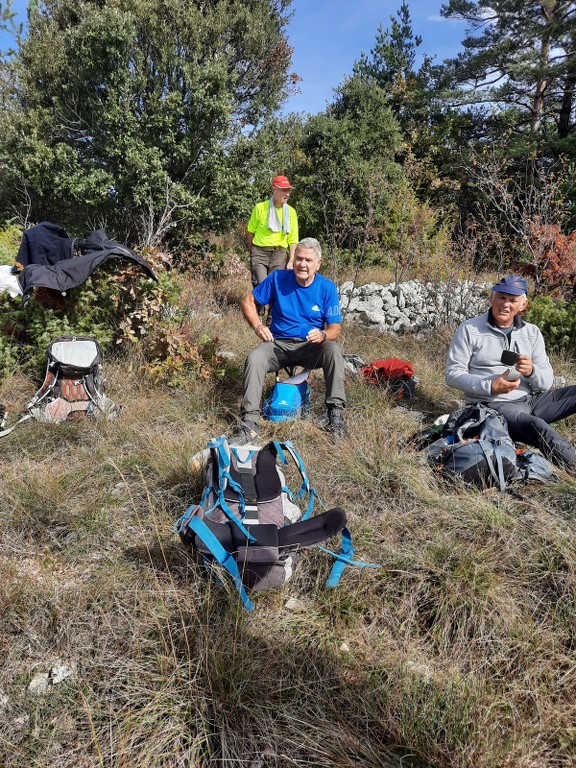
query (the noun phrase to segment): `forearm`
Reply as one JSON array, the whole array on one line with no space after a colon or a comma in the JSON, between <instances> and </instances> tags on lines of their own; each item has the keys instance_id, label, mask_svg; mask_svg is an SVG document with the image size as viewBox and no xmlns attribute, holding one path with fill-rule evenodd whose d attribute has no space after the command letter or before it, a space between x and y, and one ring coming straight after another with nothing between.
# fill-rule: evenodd
<instances>
[{"instance_id":1,"label":"forearm","mask_svg":"<svg viewBox=\"0 0 576 768\"><path fill-rule=\"evenodd\" d=\"M494 377L484 377L470 373L466 371L453 366L447 365L445 373L445 377L447 385L461 391L465 394L477 397L491 396L492 392L492 382Z\"/></svg>"},{"instance_id":2,"label":"forearm","mask_svg":"<svg viewBox=\"0 0 576 768\"><path fill-rule=\"evenodd\" d=\"M251 292L249 292L242 297L241 304L241 309L246 322L255 330L261 323L261 321L255 300Z\"/></svg>"},{"instance_id":3,"label":"forearm","mask_svg":"<svg viewBox=\"0 0 576 768\"><path fill-rule=\"evenodd\" d=\"M248 250L251 253L254 236L254 233L250 232L247 233L247 239L246 237Z\"/></svg>"},{"instance_id":4,"label":"forearm","mask_svg":"<svg viewBox=\"0 0 576 768\"><path fill-rule=\"evenodd\" d=\"M491 395L492 380L495 376L470 373L470 363L473 353L473 347L465 328L461 326L456 333L449 348L445 372L445 378L447 385L463 392L468 395L479 398Z\"/></svg>"},{"instance_id":5,"label":"forearm","mask_svg":"<svg viewBox=\"0 0 576 768\"><path fill-rule=\"evenodd\" d=\"M340 324L332 324L328 325L324 328L324 332L326 335L326 341L337 341L339 338L341 330Z\"/></svg>"},{"instance_id":6,"label":"forearm","mask_svg":"<svg viewBox=\"0 0 576 768\"><path fill-rule=\"evenodd\" d=\"M241 307L244 318L254 331L256 335L261 341L268 342L273 341L273 336L269 329L262 321L258 313L256 302L252 293L248 293L241 299Z\"/></svg>"}]
</instances>

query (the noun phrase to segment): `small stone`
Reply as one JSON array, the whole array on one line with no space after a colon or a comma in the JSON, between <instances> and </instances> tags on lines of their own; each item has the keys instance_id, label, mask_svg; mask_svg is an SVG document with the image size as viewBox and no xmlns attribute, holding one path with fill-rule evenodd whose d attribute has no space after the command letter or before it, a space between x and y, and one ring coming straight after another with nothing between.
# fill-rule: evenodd
<instances>
[{"instance_id":1,"label":"small stone","mask_svg":"<svg viewBox=\"0 0 576 768\"><path fill-rule=\"evenodd\" d=\"M342 653L346 653L350 652L350 647L347 642L342 642L342 643L340 646L340 651L344 652Z\"/></svg>"},{"instance_id":2,"label":"small stone","mask_svg":"<svg viewBox=\"0 0 576 768\"><path fill-rule=\"evenodd\" d=\"M30 682L28 686L28 690L32 695L39 696L44 695L48 692L49 684L49 673L37 673Z\"/></svg>"},{"instance_id":3,"label":"small stone","mask_svg":"<svg viewBox=\"0 0 576 768\"><path fill-rule=\"evenodd\" d=\"M27 728L29 723L30 719L29 715L25 715L17 717L12 720L12 725L17 729L22 729Z\"/></svg>"},{"instance_id":4,"label":"small stone","mask_svg":"<svg viewBox=\"0 0 576 768\"><path fill-rule=\"evenodd\" d=\"M63 665L56 665L52 667L49 674L49 678L52 684L55 685L60 683L64 680L74 675L74 669L72 666L61 664Z\"/></svg>"},{"instance_id":5,"label":"small stone","mask_svg":"<svg viewBox=\"0 0 576 768\"><path fill-rule=\"evenodd\" d=\"M293 597L288 599L285 605L285 609L297 611L300 610L304 610L304 606L300 600Z\"/></svg>"}]
</instances>

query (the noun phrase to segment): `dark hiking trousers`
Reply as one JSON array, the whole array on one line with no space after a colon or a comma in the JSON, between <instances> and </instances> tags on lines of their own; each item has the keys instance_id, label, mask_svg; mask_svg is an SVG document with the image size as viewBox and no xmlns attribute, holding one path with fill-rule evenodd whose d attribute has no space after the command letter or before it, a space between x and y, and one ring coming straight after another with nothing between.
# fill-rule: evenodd
<instances>
[{"instance_id":1,"label":"dark hiking trousers","mask_svg":"<svg viewBox=\"0 0 576 768\"><path fill-rule=\"evenodd\" d=\"M301 339L276 339L272 342L263 342L250 353L246 360L244 371L244 386L240 418L258 423L260 416L260 404L266 373L275 372L287 366L298 365L310 369L322 368L324 373L326 388L325 402L327 406L344 407L346 402L345 387L345 366L342 352L338 344L332 341L325 341L319 344L313 344Z\"/></svg>"},{"instance_id":2,"label":"dark hiking trousers","mask_svg":"<svg viewBox=\"0 0 576 768\"><path fill-rule=\"evenodd\" d=\"M287 263L288 253L286 249L281 247L265 247L252 245L251 254L251 274L253 288L258 285L271 273L279 269L284 269Z\"/></svg>"},{"instance_id":3,"label":"dark hiking trousers","mask_svg":"<svg viewBox=\"0 0 576 768\"><path fill-rule=\"evenodd\" d=\"M552 462L571 469L576 469L576 450L551 427L550 423L566 418L576 413L576 386L569 386L530 396L528 395L520 399L505 403L499 402L488 403L489 406L504 416L507 422L510 435L512 439L537 448Z\"/></svg>"}]
</instances>

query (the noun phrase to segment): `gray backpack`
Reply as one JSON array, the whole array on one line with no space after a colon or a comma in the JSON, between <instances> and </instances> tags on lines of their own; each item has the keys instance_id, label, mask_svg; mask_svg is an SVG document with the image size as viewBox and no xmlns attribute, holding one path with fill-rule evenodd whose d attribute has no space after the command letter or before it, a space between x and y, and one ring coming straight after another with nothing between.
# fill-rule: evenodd
<instances>
[{"instance_id":1,"label":"gray backpack","mask_svg":"<svg viewBox=\"0 0 576 768\"><path fill-rule=\"evenodd\" d=\"M272 441L264 446L251 445L235 446L229 443L225 435L209 441L208 449L202 454L206 466L204 491L198 504L193 504L176 523L175 529L184 544L190 547L198 560L212 569L217 563L229 573L247 610L254 609L246 591L264 591L280 587L291 577L301 549L320 544L341 533L341 546L339 554L319 547L336 558L327 582L326 587L336 587L346 564L378 567L352 560L353 548L344 510L337 507L313 516L315 501L320 499L310 483L302 460L291 442ZM301 480L300 488L295 494L288 488L282 467L288 464L289 458L295 464Z\"/></svg>"},{"instance_id":2,"label":"gray backpack","mask_svg":"<svg viewBox=\"0 0 576 768\"><path fill-rule=\"evenodd\" d=\"M505 419L495 411L481 404L467 406L452 413L442 430L441 437L426 448L427 457L430 464L442 477L450 480L461 479L482 488L496 486L503 492L508 482L515 478L517 465L515 444L510 437Z\"/></svg>"},{"instance_id":3,"label":"gray backpack","mask_svg":"<svg viewBox=\"0 0 576 768\"><path fill-rule=\"evenodd\" d=\"M531 481L539 482L545 484L558 481L558 477L552 464L540 454L530 449L526 449L517 451L517 472L515 478L516 480Z\"/></svg>"}]
</instances>

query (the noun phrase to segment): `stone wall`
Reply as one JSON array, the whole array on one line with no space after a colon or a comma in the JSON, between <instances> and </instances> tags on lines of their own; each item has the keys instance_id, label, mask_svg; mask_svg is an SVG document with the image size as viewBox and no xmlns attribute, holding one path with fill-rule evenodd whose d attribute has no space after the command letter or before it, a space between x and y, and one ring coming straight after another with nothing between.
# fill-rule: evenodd
<instances>
[{"instance_id":1,"label":"stone wall","mask_svg":"<svg viewBox=\"0 0 576 768\"><path fill-rule=\"evenodd\" d=\"M486 312L491 284L468 281L445 283L427 283L414 280L397 284L380 285L373 282L356 288L351 280L342 284L339 290L343 315L347 320L360 323L375 330L385 333L408 332L425 332L440 326L455 326L467 318Z\"/></svg>"}]
</instances>

